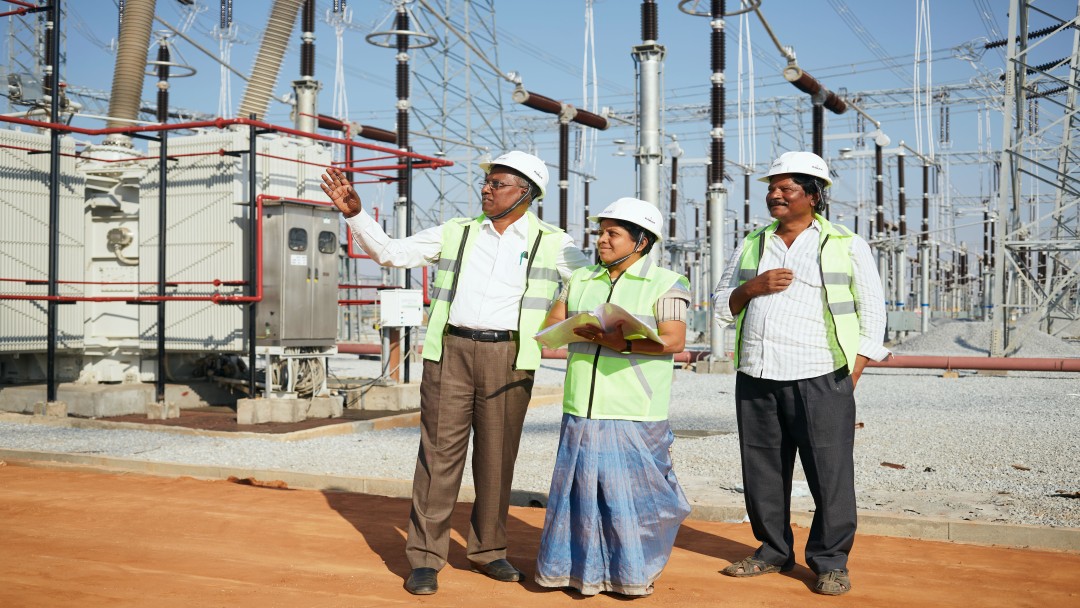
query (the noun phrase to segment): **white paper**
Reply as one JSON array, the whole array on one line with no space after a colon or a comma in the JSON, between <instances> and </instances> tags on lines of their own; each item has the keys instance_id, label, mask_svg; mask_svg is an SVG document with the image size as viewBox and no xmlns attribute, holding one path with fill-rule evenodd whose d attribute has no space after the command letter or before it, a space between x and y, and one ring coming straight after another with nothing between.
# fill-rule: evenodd
<instances>
[{"instance_id":1,"label":"white paper","mask_svg":"<svg viewBox=\"0 0 1080 608\"><path fill-rule=\"evenodd\" d=\"M614 331L618 322L623 320L622 331L624 338L631 340L647 339L661 344L665 343L655 331L636 317L618 305L605 302L592 311L571 316L563 321L541 330L534 338L544 346L550 348L557 348L573 342L587 342L588 340L574 333L574 329L589 325L598 326L606 332Z\"/></svg>"}]
</instances>

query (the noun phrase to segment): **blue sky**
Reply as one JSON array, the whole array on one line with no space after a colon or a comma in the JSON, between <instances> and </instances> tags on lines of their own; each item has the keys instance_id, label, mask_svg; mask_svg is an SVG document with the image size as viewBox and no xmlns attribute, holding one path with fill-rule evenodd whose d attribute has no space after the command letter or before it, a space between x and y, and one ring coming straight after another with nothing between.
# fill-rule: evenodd
<instances>
[{"instance_id":1,"label":"blue sky","mask_svg":"<svg viewBox=\"0 0 1080 608\"><path fill-rule=\"evenodd\" d=\"M782 43L795 49L801 67L834 91L845 88L850 96L859 91L908 88L913 81L919 1L764 0L760 9ZM520 73L527 89L581 106L585 24L585 2L578 0L496 0L499 69ZM981 51L982 44L1007 32L1006 0L939 0L928 3L932 85L963 85L979 78L995 78L1003 71L1004 49ZM366 43L363 36L374 29L392 29L391 2L349 0L353 24L343 34L350 119L394 130L394 51ZM666 48L664 87L668 107L709 102L709 20L680 13L677 0L659 1L659 39ZM635 68L629 49L640 42L639 2L635 0L597 0L594 5L596 74L599 79L599 104L628 113L634 106ZM117 36L115 0L84 0L69 3L66 80L73 84L108 90L115 58L108 44ZM620 156L618 140L633 142L633 129L618 124L596 137L595 160L587 169L597 176L592 192L593 209L620 196L633 195L636 187L632 155ZM190 45L177 40L173 60L197 68L195 77L172 80L172 104L212 114L217 110L220 85L219 67ZM750 16L749 27L753 47L754 81L743 71L746 92L752 86L757 101L800 94L779 75L784 61L756 17ZM979 147L1001 143L1000 109L960 103L951 108L952 150L976 152ZM681 199L686 203L704 200L705 172L692 164L707 153L709 124L705 119L668 123L667 132L678 137L686 162ZM233 12L241 43L233 46L231 64L242 73L250 70L271 0L235 0ZM208 34L218 20L219 0L196 0L202 12L190 13L176 0L157 0L158 15L176 27L191 19L187 34L215 53L219 43ZM749 157L751 136L740 138L736 116L727 117L726 156L738 161L740 142L744 161L762 167L771 160L776 138L773 118L758 117L754 157ZM335 33L323 18L332 0L318 1L316 77L323 81L319 110L330 114L335 66ZM856 202L872 195L872 180L851 161L841 171L834 194L845 222L850 224ZM907 107L871 112L893 141L916 147L918 136L913 103ZM955 166L949 170L958 202L987 190L991 176L986 166ZM727 19L727 100L737 100L739 17ZM535 120L527 123L538 129L528 139L537 153L553 164L558 158L554 121L547 130ZM295 32L274 93L284 95L299 71L299 33ZM511 84L491 76L489 86L497 87L512 118L536 114L510 101ZM849 133L855 130L855 112L827 117L829 134ZM1066 19L1075 15L1075 2L1051 0L1039 6ZM729 184L730 207L741 217L742 180ZM268 121L289 124L287 105L273 102ZM912 209L919 185L916 165L910 163L907 182ZM827 139L827 158L855 144L849 139ZM763 214L763 189L755 184L750 193L755 215ZM461 212L477 211L474 192L458 194ZM233 108L240 103L245 83L232 78ZM924 135L923 151L938 134L936 105L929 134ZM418 153L434 153L439 144L413 139ZM477 156L461 148L455 162L475 165ZM580 189L571 193L571 218L579 217ZM545 218L553 221L558 197L549 195ZM152 100L154 78L145 79L143 99ZM1048 48L1046 58L1056 58L1069 51ZM811 142L808 131L783 136L789 141L796 136ZM1050 23L1038 16L1031 29ZM424 206L423 191L416 192L417 205ZM682 216L681 225L692 223L691 216ZM809 112L802 122L809 129ZM727 0L732 11L738 2Z\"/></svg>"}]
</instances>

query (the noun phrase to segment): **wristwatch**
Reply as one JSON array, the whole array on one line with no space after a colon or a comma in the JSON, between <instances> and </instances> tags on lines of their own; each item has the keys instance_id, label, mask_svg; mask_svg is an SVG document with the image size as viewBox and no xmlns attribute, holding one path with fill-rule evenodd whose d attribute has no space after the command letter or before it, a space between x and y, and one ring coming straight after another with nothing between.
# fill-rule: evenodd
<instances>
[{"instance_id":1,"label":"wristwatch","mask_svg":"<svg viewBox=\"0 0 1080 608\"><path fill-rule=\"evenodd\" d=\"M627 339L626 338L624 348L622 352L628 354L632 352L632 344L631 340Z\"/></svg>"}]
</instances>

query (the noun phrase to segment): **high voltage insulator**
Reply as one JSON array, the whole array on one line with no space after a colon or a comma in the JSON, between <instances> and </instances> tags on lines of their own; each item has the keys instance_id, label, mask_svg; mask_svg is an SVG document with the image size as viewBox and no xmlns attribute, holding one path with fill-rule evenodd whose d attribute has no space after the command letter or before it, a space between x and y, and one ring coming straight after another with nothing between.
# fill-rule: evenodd
<instances>
[{"instance_id":1,"label":"high voltage insulator","mask_svg":"<svg viewBox=\"0 0 1080 608\"><path fill-rule=\"evenodd\" d=\"M338 13L346 9L346 0L333 0L332 8L332 12Z\"/></svg>"},{"instance_id":2,"label":"high voltage insulator","mask_svg":"<svg viewBox=\"0 0 1080 608\"><path fill-rule=\"evenodd\" d=\"M307 78L314 77L315 59L314 35L315 25L315 4L313 0L306 0L302 7L301 16L303 41L301 45L301 77Z\"/></svg>"},{"instance_id":3,"label":"high voltage insulator","mask_svg":"<svg viewBox=\"0 0 1080 608\"><path fill-rule=\"evenodd\" d=\"M118 30L122 28L125 9L126 0L118 0Z\"/></svg>"},{"instance_id":4,"label":"high voltage insulator","mask_svg":"<svg viewBox=\"0 0 1080 608\"><path fill-rule=\"evenodd\" d=\"M220 27L223 31L228 29L232 23L232 12L233 4L232 0L221 0L220 5Z\"/></svg>"},{"instance_id":5,"label":"high voltage insulator","mask_svg":"<svg viewBox=\"0 0 1080 608\"><path fill-rule=\"evenodd\" d=\"M1070 58L1066 57L1053 61L1046 62L1035 66L1026 67L1025 74L1030 75L1038 72L1042 72L1056 67L1060 65L1067 64ZM1005 81L1005 74L1001 74L998 79L1000 81Z\"/></svg>"},{"instance_id":6,"label":"high voltage insulator","mask_svg":"<svg viewBox=\"0 0 1080 608\"><path fill-rule=\"evenodd\" d=\"M166 44L161 44L158 49L157 58L157 70L159 81L158 85L157 98L158 105L157 110L157 120L163 123L168 121L168 91L169 67L171 63L171 58L169 49Z\"/></svg>"},{"instance_id":7,"label":"high voltage insulator","mask_svg":"<svg viewBox=\"0 0 1080 608\"><path fill-rule=\"evenodd\" d=\"M646 0L641 6L641 36L643 41L654 41L658 40L658 28L657 7L654 0Z\"/></svg>"},{"instance_id":8,"label":"high voltage insulator","mask_svg":"<svg viewBox=\"0 0 1080 608\"><path fill-rule=\"evenodd\" d=\"M1027 33L1026 40L1036 39L1054 32L1058 30L1061 26L1058 24ZM1002 46L1008 43L1008 39L997 40L985 44L983 49L990 49ZM1018 37L1016 41L1020 41Z\"/></svg>"}]
</instances>

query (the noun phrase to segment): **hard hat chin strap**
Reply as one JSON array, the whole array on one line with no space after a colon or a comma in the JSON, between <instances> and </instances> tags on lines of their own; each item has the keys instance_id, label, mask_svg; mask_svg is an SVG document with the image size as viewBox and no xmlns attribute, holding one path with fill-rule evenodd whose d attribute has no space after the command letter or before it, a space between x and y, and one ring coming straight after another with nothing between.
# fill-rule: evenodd
<instances>
[{"instance_id":1,"label":"hard hat chin strap","mask_svg":"<svg viewBox=\"0 0 1080 608\"><path fill-rule=\"evenodd\" d=\"M493 216L489 215L488 219L492 220L496 220L500 219L504 217L510 213L519 206L532 191L531 186L514 204L502 212Z\"/></svg>"},{"instance_id":2,"label":"hard hat chin strap","mask_svg":"<svg viewBox=\"0 0 1080 608\"><path fill-rule=\"evenodd\" d=\"M645 237L644 230L639 236L632 251L624 256L615 261L609 263L599 262L605 268L609 268L617 266L630 258L633 254L637 252L639 246L641 246L642 242Z\"/></svg>"}]
</instances>

